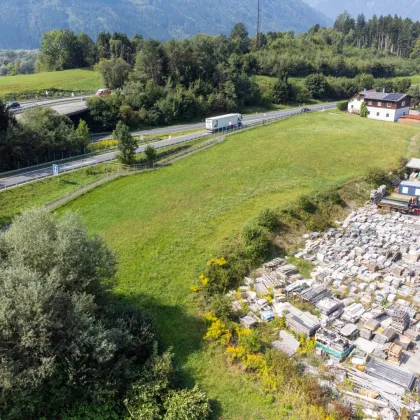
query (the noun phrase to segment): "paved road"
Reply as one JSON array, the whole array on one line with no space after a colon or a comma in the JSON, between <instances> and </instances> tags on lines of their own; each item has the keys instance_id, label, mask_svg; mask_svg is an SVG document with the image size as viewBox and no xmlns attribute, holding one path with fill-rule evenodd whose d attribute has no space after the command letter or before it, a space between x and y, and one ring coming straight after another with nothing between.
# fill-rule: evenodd
<instances>
[{"instance_id":1,"label":"paved road","mask_svg":"<svg viewBox=\"0 0 420 420\"><path fill-rule=\"evenodd\" d=\"M88 99L88 95L83 97L65 98L29 102L25 103L21 103L21 107L17 109L13 112L18 120L19 119L23 111L33 108L38 107L49 107L55 110L61 114L72 115L77 114L86 110L87 110L87 106L86 101Z\"/></svg>"},{"instance_id":2,"label":"paved road","mask_svg":"<svg viewBox=\"0 0 420 420\"><path fill-rule=\"evenodd\" d=\"M4 178L0 178L0 190L26 182L33 181L47 177L53 176L52 165L50 167L34 170ZM60 172L65 172L71 170L78 169L96 164L113 160L117 157L116 152L105 153L70 162L60 165ZM295 108L287 110L277 111L261 114L250 115L244 117L244 124L247 125L259 122L265 120L274 119L294 112L298 112L300 108ZM204 129L202 132L180 136L169 140L164 140L153 143L153 146L157 149L193 140L200 137L212 135ZM163 134L203 128L203 123L195 123L181 126L167 127L145 132L140 132L134 133L135 135L144 134ZM331 109L336 107L335 103L319 105L308 107L315 111L321 111L325 109ZM137 154L143 152L147 146L143 145L136 150Z\"/></svg>"},{"instance_id":3,"label":"paved road","mask_svg":"<svg viewBox=\"0 0 420 420\"><path fill-rule=\"evenodd\" d=\"M132 135L136 136L147 135L158 135L182 132L204 128L205 122L203 122L158 128L150 130L144 130L132 132ZM294 108L289 110L271 111L271 112L248 115L244 116L244 124L250 124L272 118L276 118L280 116L289 114L291 112L295 112L301 108ZM321 111L325 109L332 109L336 107L336 103L328 103L320 105L304 106L314 111ZM94 135L93 137L94 141L108 140L113 138L111 135Z\"/></svg>"}]
</instances>

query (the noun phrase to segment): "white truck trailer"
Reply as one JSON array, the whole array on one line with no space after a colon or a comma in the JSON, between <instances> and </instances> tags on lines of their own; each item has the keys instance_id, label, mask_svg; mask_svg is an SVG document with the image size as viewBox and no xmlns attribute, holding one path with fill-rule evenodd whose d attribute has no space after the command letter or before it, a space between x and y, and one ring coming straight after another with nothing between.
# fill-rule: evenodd
<instances>
[{"instance_id":1,"label":"white truck trailer","mask_svg":"<svg viewBox=\"0 0 420 420\"><path fill-rule=\"evenodd\" d=\"M213 132L225 130L233 128L242 127L242 114L228 114L224 115L206 119L206 129Z\"/></svg>"}]
</instances>

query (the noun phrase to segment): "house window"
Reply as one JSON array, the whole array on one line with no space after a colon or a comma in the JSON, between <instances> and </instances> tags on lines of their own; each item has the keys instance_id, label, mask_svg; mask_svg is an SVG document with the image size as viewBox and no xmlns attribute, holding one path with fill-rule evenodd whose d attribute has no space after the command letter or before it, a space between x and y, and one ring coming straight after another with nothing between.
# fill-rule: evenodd
<instances>
[{"instance_id":1,"label":"house window","mask_svg":"<svg viewBox=\"0 0 420 420\"><path fill-rule=\"evenodd\" d=\"M370 111L368 111L368 115L370 115Z\"/></svg>"},{"instance_id":2,"label":"house window","mask_svg":"<svg viewBox=\"0 0 420 420\"><path fill-rule=\"evenodd\" d=\"M381 113L377 112L377 116L380 116L380 114Z\"/></svg>"},{"instance_id":3,"label":"house window","mask_svg":"<svg viewBox=\"0 0 420 420\"><path fill-rule=\"evenodd\" d=\"M409 192L409 188L407 187L403 187L402 190L403 195L404 194L408 194Z\"/></svg>"},{"instance_id":4,"label":"house window","mask_svg":"<svg viewBox=\"0 0 420 420\"><path fill-rule=\"evenodd\" d=\"M387 113L386 116L386 118L389 118L389 115L391 114Z\"/></svg>"},{"instance_id":5,"label":"house window","mask_svg":"<svg viewBox=\"0 0 420 420\"><path fill-rule=\"evenodd\" d=\"M380 102L379 101L377 105L379 106L382 106L382 103Z\"/></svg>"},{"instance_id":6,"label":"house window","mask_svg":"<svg viewBox=\"0 0 420 420\"><path fill-rule=\"evenodd\" d=\"M420 189L416 189L415 192L415 194L416 196L420 196Z\"/></svg>"},{"instance_id":7,"label":"house window","mask_svg":"<svg viewBox=\"0 0 420 420\"><path fill-rule=\"evenodd\" d=\"M368 105L372 105L372 101L368 101Z\"/></svg>"},{"instance_id":8,"label":"house window","mask_svg":"<svg viewBox=\"0 0 420 420\"><path fill-rule=\"evenodd\" d=\"M355 108L354 107L354 105L351 105L351 109Z\"/></svg>"},{"instance_id":9,"label":"house window","mask_svg":"<svg viewBox=\"0 0 420 420\"><path fill-rule=\"evenodd\" d=\"M402 106L405 106L405 101L403 101L402 104Z\"/></svg>"},{"instance_id":10,"label":"house window","mask_svg":"<svg viewBox=\"0 0 420 420\"><path fill-rule=\"evenodd\" d=\"M388 108L391 108L392 106L392 104L388 102L387 105Z\"/></svg>"}]
</instances>

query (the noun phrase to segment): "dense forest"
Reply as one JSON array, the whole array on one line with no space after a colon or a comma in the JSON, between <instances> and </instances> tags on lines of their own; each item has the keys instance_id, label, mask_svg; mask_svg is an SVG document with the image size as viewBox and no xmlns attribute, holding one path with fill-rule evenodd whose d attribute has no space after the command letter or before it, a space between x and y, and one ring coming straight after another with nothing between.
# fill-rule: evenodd
<instances>
[{"instance_id":1,"label":"dense forest","mask_svg":"<svg viewBox=\"0 0 420 420\"><path fill-rule=\"evenodd\" d=\"M23 74L30 74L34 72L36 57L37 59L37 50L22 51L4 50L0 50L0 76Z\"/></svg>"},{"instance_id":2,"label":"dense forest","mask_svg":"<svg viewBox=\"0 0 420 420\"><path fill-rule=\"evenodd\" d=\"M100 33L95 43L85 34L76 35L68 30L44 33L36 66L38 70L56 70L93 65L102 75L106 86L116 90L111 98L94 98L89 101L91 123L99 129L111 130L119 119L134 127L165 124L221 112L242 111L250 107L268 107L272 104L307 103L314 99L345 99L364 87L406 92L410 87L409 81L395 82L388 80L396 76L407 76L420 73L420 23L388 17L373 18L367 21L361 15L355 20L345 12L338 17L333 28L322 28L316 24L307 33L297 36L292 32L269 32L261 35L258 40L250 37L244 24L236 24L229 36L198 35L188 40L171 40L165 43L136 36L130 39L123 33ZM271 83L262 83L261 76L269 76L276 80Z\"/></svg>"}]
</instances>

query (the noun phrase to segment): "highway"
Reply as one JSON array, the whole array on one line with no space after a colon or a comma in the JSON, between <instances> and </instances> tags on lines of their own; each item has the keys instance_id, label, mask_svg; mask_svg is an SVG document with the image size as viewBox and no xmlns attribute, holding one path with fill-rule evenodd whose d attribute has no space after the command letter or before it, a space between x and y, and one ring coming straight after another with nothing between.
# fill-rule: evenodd
<instances>
[{"instance_id":1,"label":"highway","mask_svg":"<svg viewBox=\"0 0 420 420\"><path fill-rule=\"evenodd\" d=\"M27 172L9 176L9 177L0 178L0 190L18 185L24 183L38 180L44 178L54 176L52 166L41 169L28 170ZM117 152L108 152L110 153L100 154L69 162L59 165L60 173L114 160L117 156ZM292 114L299 113L301 108L294 108L292 109L284 110L245 116L243 122L245 126L254 124L266 120L275 119ZM203 129L203 131L156 142L151 144L157 149L193 140L202 137L212 135ZM149 134L160 134L179 132L203 128L204 123L194 123L180 126L176 126L160 128L150 131L140 131L132 134L134 135ZM319 111L336 108L336 103L330 103L321 105L307 106L313 111ZM146 149L147 145L142 145L136 151L137 154L142 153Z\"/></svg>"},{"instance_id":2,"label":"highway","mask_svg":"<svg viewBox=\"0 0 420 420\"><path fill-rule=\"evenodd\" d=\"M191 130L197 130L201 128L204 128L205 122L204 122L156 128L152 130L145 130L137 131L130 133L134 136L149 135L160 135L170 133L174 133L183 132ZM292 108L287 110L271 111L271 112L248 115L244 115L243 121L244 125L256 123L261 121L295 112L302 108ZM328 103L317 105L306 106L303 108L308 108L314 111L319 111L336 108L336 102L333 103ZM95 142L97 141L113 139L111 135L94 135L93 137Z\"/></svg>"}]
</instances>

